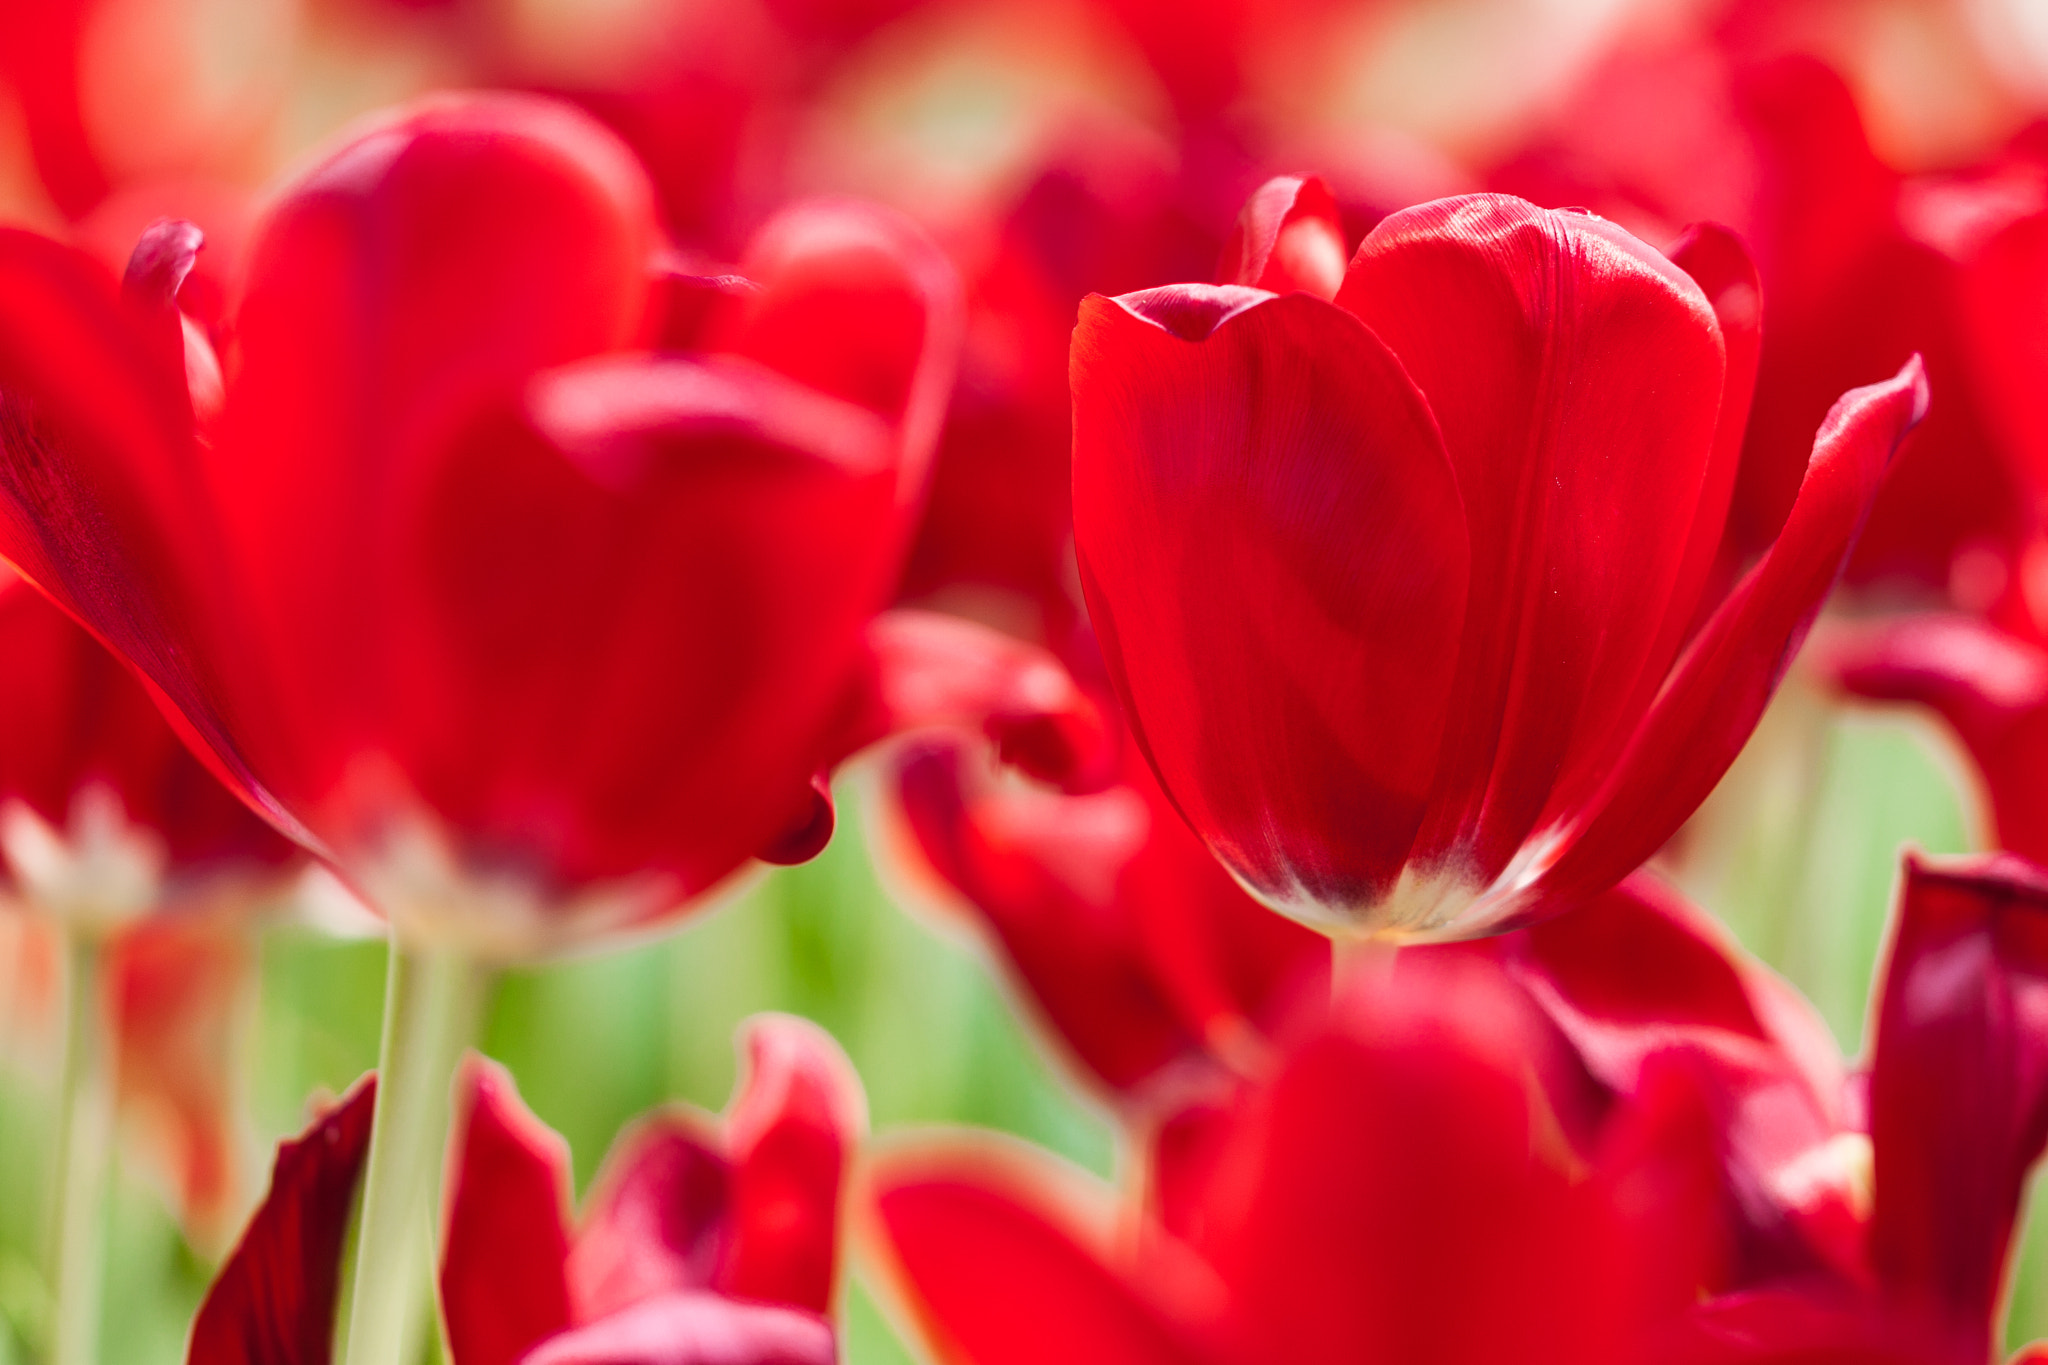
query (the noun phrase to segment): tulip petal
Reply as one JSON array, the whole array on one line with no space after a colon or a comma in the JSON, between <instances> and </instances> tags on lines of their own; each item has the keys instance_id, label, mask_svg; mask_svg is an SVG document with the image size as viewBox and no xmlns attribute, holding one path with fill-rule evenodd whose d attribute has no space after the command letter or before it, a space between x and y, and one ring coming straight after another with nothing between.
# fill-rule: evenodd
<instances>
[{"instance_id":1,"label":"tulip petal","mask_svg":"<svg viewBox=\"0 0 2048 1365\"><path fill-rule=\"evenodd\" d=\"M1149 972L1135 926L1116 900L1117 876L1147 834L1148 814L1126 789L1067 799L1045 791L970 792L966 756L958 747L934 740L905 753L896 770L896 793L909 831L925 863L985 920L1043 1020L1084 1069L1114 1091L1135 1088L1199 1045L1199 1037L1185 1029ZM1194 838L1181 831L1213 873L1243 897Z\"/></svg>"},{"instance_id":2,"label":"tulip petal","mask_svg":"<svg viewBox=\"0 0 2048 1365\"><path fill-rule=\"evenodd\" d=\"M2000 847L2038 861L2048 860L2048 801L2040 777L2048 764L2048 651L1975 618L1940 616L1912 618L1830 635L1822 648L1822 665L1840 687L1854 695L1877 700L1914 702L1932 708L1962 741L1988 789Z\"/></svg>"},{"instance_id":3,"label":"tulip petal","mask_svg":"<svg viewBox=\"0 0 2048 1365\"><path fill-rule=\"evenodd\" d=\"M1891 380L1846 393L1816 437L1810 468L1791 516L1765 559L1742 581L1695 638L1582 822L1552 864L1539 874L1512 918L1520 922L1542 917L1609 887L1655 852L1702 801L1745 743L1827 594L1839 576L1892 454L1926 409L1929 394L1917 358Z\"/></svg>"},{"instance_id":4,"label":"tulip petal","mask_svg":"<svg viewBox=\"0 0 2048 1365\"><path fill-rule=\"evenodd\" d=\"M898 431L900 465L899 500L906 507L920 502L952 385L954 361L965 321L958 276L933 242L909 220L876 206L847 201L822 201L789 208L762 227L741 264L741 273L760 288L740 298L708 336L711 348L749 357L809 387L875 412Z\"/></svg>"},{"instance_id":5,"label":"tulip petal","mask_svg":"<svg viewBox=\"0 0 2048 1365\"><path fill-rule=\"evenodd\" d=\"M269 1191L202 1303L194 1320L187 1358L191 1365L326 1365L330 1358L343 1248L355 1184L367 1151L375 1090L375 1077L367 1077L297 1139L280 1143Z\"/></svg>"},{"instance_id":6,"label":"tulip petal","mask_svg":"<svg viewBox=\"0 0 2048 1365\"><path fill-rule=\"evenodd\" d=\"M1668 610L1713 458L1726 367L1718 325L1698 285L1658 253L1612 224L1580 212L1542 210L1509 196L1474 195L1407 209L1380 222L1360 246L1337 302L1360 317L1400 359L1434 413L1465 504L1472 558L1470 597L1444 755L1414 859L1479 888L1493 882L1535 828L1572 754L1598 748L1640 688Z\"/></svg>"},{"instance_id":7,"label":"tulip petal","mask_svg":"<svg viewBox=\"0 0 2048 1365\"><path fill-rule=\"evenodd\" d=\"M591 1322L665 1293L708 1288L715 1272L730 1201L730 1166L715 1140L684 1115L662 1112L628 1127L614 1143L591 1189L567 1265L576 1322Z\"/></svg>"},{"instance_id":8,"label":"tulip petal","mask_svg":"<svg viewBox=\"0 0 2048 1365\"><path fill-rule=\"evenodd\" d=\"M910 1311L938 1357L948 1365L1158 1365L1195 1365L1205 1357L1142 1291L1068 1231L1018 1195L991 1183L989 1177L913 1168L878 1175L874 1202Z\"/></svg>"},{"instance_id":9,"label":"tulip petal","mask_svg":"<svg viewBox=\"0 0 2048 1365\"><path fill-rule=\"evenodd\" d=\"M1327 300L1334 298L1343 281L1347 259L1341 217L1327 185L1318 177L1280 176L1265 182L1248 199L1223 247L1218 274L1219 283L1249 286L1275 293L1306 292Z\"/></svg>"},{"instance_id":10,"label":"tulip petal","mask_svg":"<svg viewBox=\"0 0 2048 1365\"><path fill-rule=\"evenodd\" d=\"M1870 1253L1888 1302L1924 1312L1956 1341L1959 1358L1989 1359L2013 1230L2030 1169L2048 1144L2048 878L2031 864L2005 857L1934 864L1908 856L1897 924L1876 1017L1870 1097L1876 1188Z\"/></svg>"},{"instance_id":11,"label":"tulip petal","mask_svg":"<svg viewBox=\"0 0 2048 1365\"><path fill-rule=\"evenodd\" d=\"M523 1358L522 1365L836 1365L836 1347L832 1326L815 1315L779 1306L737 1302L707 1293L673 1293L657 1297L548 1340Z\"/></svg>"},{"instance_id":12,"label":"tulip petal","mask_svg":"<svg viewBox=\"0 0 2048 1365\"><path fill-rule=\"evenodd\" d=\"M1444 728L1466 588L1468 549L1458 492L1428 409L1387 348L1342 310L1303 294L1276 297L1240 288L1187 285L1083 303L1073 349L1076 541L1091 614L1134 731L1174 803L1232 871L1267 901L1300 917L1345 923L1365 919L1391 888L1420 821Z\"/></svg>"},{"instance_id":13,"label":"tulip petal","mask_svg":"<svg viewBox=\"0 0 2048 1365\"><path fill-rule=\"evenodd\" d=\"M533 1345L571 1325L567 1280L569 1155L566 1143L526 1108L509 1073L502 1066L471 1054L457 1079L464 1117L446 1220L440 1280L442 1314L453 1358L461 1365L515 1365Z\"/></svg>"},{"instance_id":14,"label":"tulip petal","mask_svg":"<svg viewBox=\"0 0 2048 1365\"><path fill-rule=\"evenodd\" d=\"M728 1118L728 1157L732 1164L728 1239L714 1284L722 1292L740 1298L781 1303L823 1314L830 1309L835 1281L839 1195L843 1171L866 1128L865 1100L858 1078L837 1044L817 1025L788 1015L758 1015L746 1023L740 1041L747 1068Z\"/></svg>"}]
</instances>

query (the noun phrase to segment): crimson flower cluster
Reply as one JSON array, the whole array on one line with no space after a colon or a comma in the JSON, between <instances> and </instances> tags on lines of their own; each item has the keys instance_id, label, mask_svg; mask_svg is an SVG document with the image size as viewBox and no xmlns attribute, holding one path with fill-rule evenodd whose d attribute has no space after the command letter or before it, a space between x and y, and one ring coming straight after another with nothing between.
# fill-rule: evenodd
<instances>
[{"instance_id":1,"label":"crimson flower cluster","mask_svg":"<svg viewBox=\"0 0 2048 1365\"><path fill-rule=\"evenodd\" d=\"M1567 120L1448 195L1374 196L1218 153L1268 27L1255 6L1106 3L1188 131L1185 164L1146 182L1116 147L1062 146L965 245L876 202L813 197L742 211L740 153L839 55L911 4L769 5L817 64L739 73L703 61L609 88L438 93L368 118L287 175L230 231L156 215L112 269L88 234L0 228L0 881L71 963L51 1336L58 1365L91 1360L101 1172L117 1107L138 1115L193 1240L219 1246L239 1209L233 1023L256 936L303 904L292 884L320 867L389 933L391 975L381 1064L290 1140L191 1326L193 1365L384 1365L437 1332L452 1365L827 1365L840 1358L846 1262L943 1365L1568 1361L1580 1365L1986 1365L1999 1357L2023 1197L2048 1140L2048 870L2048 544L2015 490L2044 480L2048 165L2031 153L1910 187L1876 161L1839 76L1815 62L1707 60L1711 137L1771 194L1723 199ZM696 911L759 865L805 861L835 836L834 775L865 755L881 870L903 899L979 936L1053 1055L1116 1124L1124 1169L1115 1187L988 1136L870 1134L860 1079L824 1030L788 1015L755 1015L726 1113L660 1108L624 1130L578 1208L568 1152L498 1063L462 1050L488 973L618 944ZM1865 1057L1847 1059L1813 1008L1647 866L1736 761L1844 576L1873 610L1941 592L1949 609L1824 628L1821 672L1844 693L1931 706L1960 738L1990 795L1999 855L1905 859ZM77 78L39 60L85 44L84 5L0 19L33 153L62 211L81 217L116 191L85 135ZM1658 113L1665 57L1623 52L1576 97ZM1858 311L1895 280L1914 308L1876 328ZM1826 208L1844 247L1822 262L1810 219ZM753 21L712 18L724 54Z\"/></svg>"}]
</instances>

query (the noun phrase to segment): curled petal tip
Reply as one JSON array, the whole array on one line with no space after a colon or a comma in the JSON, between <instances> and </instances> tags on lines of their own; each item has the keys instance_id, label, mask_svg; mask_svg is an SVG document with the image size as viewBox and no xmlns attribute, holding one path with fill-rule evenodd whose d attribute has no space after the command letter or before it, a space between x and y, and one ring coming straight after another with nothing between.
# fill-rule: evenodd
<instances>
[{"instance_id":1,"label":"curled petal tip","mask_svg":"<svg viewBox=\"0 0 2048 1365\"><path fill-rule=\"evenodd\" d=\"M127 264L122 283L123 294L132 302L154 308L175 309L177 294L193 267L197 255L204 244L204 233L194 224L186 220L163 218L154 222L142 233Z\"/></svg>"}]
</instances>

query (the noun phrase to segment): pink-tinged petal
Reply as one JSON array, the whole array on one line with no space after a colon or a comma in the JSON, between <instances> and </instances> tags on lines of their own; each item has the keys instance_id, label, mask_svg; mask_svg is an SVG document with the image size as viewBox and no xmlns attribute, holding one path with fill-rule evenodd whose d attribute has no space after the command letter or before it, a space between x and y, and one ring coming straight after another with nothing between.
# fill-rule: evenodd
<instances>
[{"instance_id":1,"label":"pink-tinged petal","mask_svg":"<svg viewBox=\"0 0 2048 1365\"><path fill-rule=\"evenodd\" d=\"M1206 1357L1186 1325L1173 1322L1128 1275L1111 1266L1075 1233L1038 1208L1028 1194L968 1161L927 1160L886 1167L874 1176L874 1206L905 1304L935 1356L947 1365L1039 1365L1050 1360L1072 1365L1199 1365Z\"/></svg>"},{"instance_id":2,"label":"pink-tinged petal","mask_svg":"<svg viewBox=\"0 0 2048 1365\"><path fill-rule=\"evenodd\" d=\"M375 1089L374 1077L368 1077L297 1139L280 1143L269 1192L203 1300L194 1321L187 1358L191 1365L326 1365L330 1358L344 1240L357 1177L367 1152Z\"/></svg>"},{"instance_id":3,"label":"pink-tinged petal","mask_svg":"<svg viewBox=\"0 0 2048 1365\"><path fill-rule=\"evenodd\" d=\"M1116 895L1119 875L1148 834L1149 815L1135 794L1121 787L1094 795L1066 798L1041 790L976 791L970 784L970 757L956 746L933 741L905 753L896 770L896 794L918 857L985 920L1043 1020L1081 1066L1113 1091L1132 1090L1198 1048L1201 1036L1185 1027L1150 968L1134 917ZM1182 830L1212 871L1242 897L1207 852Z\"/></svg>"},{"instance_id":4,"label":"pink-tinged petal","mask_svg":"<svg viewBox=\"0 0 2048 1365\"><path fill-rule=\"evenodd\" d=\"M760 289L740 299L709 335L710 347L748 356L802 383L877 414L898 431L901 465L900 500L907 509L920 502L952 383L964 310L958 276L934 243L910 221L879 207L847 201L824 201L787 209L755 236L740 271Z\"/></svg>"},{"instance_id":5,"label":"pink-tinged petal","mask_svg":"<svg viewBox=\"0 0 2048 1365\"><path fill-rule=\"evenodd\" d=\"M1225 242L1218 271L1218 282L1253 287L1276 293L1307 292L1324 299L1334 298L1343 282L1348 257L1340 214L1327 185L1318 177L1281 176L1268 181L1251 195Z\"/></svg>"},{"instance_id":6,"label":"pink-tinged petal","mask_svg":"<svg viewBox=\"0 0 2048 1365\"><path fill-rule=\"evenodd\" d=\"M2015 1221L2030 1170L2048 1143L2048 876L2019 859L1995 858L1931 864L1909 856L1895 933L1877 1012L1870 1089L1875 1188L1871 1254L1887 1303L1920 1312L1952 1336L1960 1354L1989 1358Z\"/></svg>"},{"instance_id":7,"label":"pink-tinged petal","mask_svg":"<svg viewBox=\"0 0 2048 1365\"><path fill-rule=\"evenodd\" d=\"M205 239L198 226L182 220L164 219L153 223L140 237L126 266L122 282L123 299L138 315L140 323L176 366L185 366L185 337L177 296L192 268Z\"/></svg>"},{"instance_id":8,"label":"pink-tinged petal","mask_svg":"<svg viewBox=\"0 0 2048 1365\"><path fill-rule=\"evenodd\" d=\"M720 1291L741 1298L782 1303L824 1314L832 1307L836 1268L840 1190L843 1173L866 1129L865 1098L856 1074L836 1043L818 1026L792 1016L760 1015L747 1022L741 1039L746 1071L728 1117L728 1156L732 1164L728 1233L715 1284Z\"/></svg>"},{"instance_id":9,"label":"pink-tinged petal","mask_svg":"<svg viewBox=\"0 0 2048 1365\"><path fill-rule=\"evenodd\" d=\"M118 1092L126 1137L169 1190L173 1206L194 1245L218 1251L234 1228L226 1221L246 1207L248 1123L243 1075L255 982L254 934L227 914L190 906L178 912L149 916L112 938L107 947L106 985L117 1032Z\"/></svg>"},{"instance_id":10,"label":"pink-tinged petal","mask_svg":"<svg viewBox=\"0 0 2048 1365\"><path fill-rule=\"evenodd\" d=\"M1236 875L1269 901L1305 918L1361 922L1392 887L1420 821L1444 728L1466 592L1468 549L1460 497L1429 410L1393 355L1349 314L1311 296L1190 285L1084 302L1073 346L1076 541L1091 614L1135 734L1176 806Z\"/></svg>"},{"instance_id":11,"label":"pink-tinged petal","mask_svg":"<svg viewBox=\"0 0 2048 1365\"><path fill-rule=\"evenodd\" d=\"M509 1073L502 1066L471 1054L456 1079L462 1116L445 1223L439 1287L442 1316L455 1365L514 1365L536 1344L572 1324L567 1278L569 1155L566 1143L526 1108Z\"/></svg>"},{"instance_id":12,"label":"pink-tinged petal","mask_svg":"<svg viewBox=\"0 0 2048 1365\"><path fill-rule=\"evenodd\" d=\"M1603 891L1640 864L1676 830L1717 782L1746 741L1846 561L1894 450L1928 408L1924 371L1914 359L1892 380L1846 393L1817 435L1808 474L1790 518L1764 560L1747 575L1700 631L1557 860L1537 877L1520 915L1531 919Z\"/></svg>"},{"instance_id":13,"label":"pink-tinged petal","mask_svg":"<svg viewBox=\"0 0 2048 1365\"><path fill-rule=\"evenodd\" d=\"M1961 271L1958 293L1971 379L1983 397L1989 416L2022 471L2037 489L2048 476L2048 423L2039 400L2039 378L2048 364L2048 327L2041 322L2043 306L2048 304L2048 211L2037 204L2035 210L2005 225L1972 253Z\"/></svg>"},{"instance_id":14,"label":"pink-tinged petal","mask_svg":"<svg viewBox=\"0 0 2048 1365\"><path fill-rule=\"evenodd\" d=\"M864 658L863 631L893 574L893 460L888 433L872 415L742 360L610 357L543 374L529 386L523 411L487 415L451 443L418 503L402 561L414 589L379 622L395 667L387 724L417 791L487 856L512 856L565 883L665 870L691 892L712 884L813 814L812 776L832 758L844 698ZM332 817L355 838L374 838L387 794L368 791Z\"/></svg>"},{"instance_id":15,"label":"pink-tinged petal","mask_svg":"<svg viewBox=\"0 0 2048 1365\"><path fill-rule=\"evenodd\" d=\"M623 145L569 106L518 94L429 96L360 129L285 186L254 233L235 322L226 415L207 462L211 499L219 509L243 614L221 667L236 675L235 730L276 795L299 810L327 791L373 733L379 707L412 677L376 646L393 605L409 599L405 511L478 407L514 402L533 371L634 344L643 336L657 229L644 176Z\"/></svg>"},{"instance_id":16,"label":"pink-tinged petal","mask_svg":"<svg viewBox=\"0 0 2048 1365\"><path fill-rule=\"evenodd\" d=\"M521 1359L521 1365L833 1365L838 1357L832 1325L814 1314L779 1306L739 1302L705 1293L673 1293L649 1300L546 1341Z\"/></svg>"},{"instance_id":17,"label":"pink-tinged petal","mask_svg":"<svg viewBox=\"0 0 2048 1365\"><path fill-rule=\"evenodd\" d=\"M1989 1354L1961 1355L1917 1324L1892 1318L1862 1301L1837 1295L1786 1290L1765 1290L1727 1295L1704 1302L1658 1342L1653 1358L1663 1365L1981 1365Z\"/></svg>"},{"instance_id":18,"label":"pink-tinged petal","mask_svg":"<svg viewBox=\"0 0 2048 1365\"><path fill-rule=\"evenodd\" d=\"M1472 558L1470 595L1442 765L1415 858L1478 887L1491 883L1530 835L1573 756L1599 749L1641 686L1674 593L1713 456L1726 367L1718 324L1700 288L1678 267L1615 225L1579 212L1542 210L1509 196L1480 195L1435 202L1389 216L1362 243L1338 298L1397 355L1435 414L1463 499Z\"/></svg>"},{"instance_id":19,"label":"pink-tinged petal","mask_svg":"<svg viewBox=\"0 0 2048 1365\"><path fill-rule=\"evenodd\" d=\"M2048 787L2040 779L2048 760L2048 651L1976 618L1942 616L1910 618L1861 628L1837 630L1820 643L1823 668L1846 692L1873 700L1917 702L1940 715L1966 747L1988 789L1999 846L2038 861L2048 859Z\"/></svg>"},{"instance_id":20,"label":"pink-tinged petal","mask_svg":"<svg viewBox=\"0 0 2048 1365\"><path fill-rule=\"evenodd\" d=\"M868 708L851 732L849 751L888 735L938 727L981 731L995 743L1002 758L1031 777L1075 790L1101 785L1116 757L1116 742L1100 709L1051 653L975 623L935 612L897 609L878 615L866 630L873 680Z\"/></svg>"},{"instance_id":21,"label":"pink-tinged petal","mask_svg":"<svg viewBox=\"0 0 2048 1365\"><path fill-rule=\"evenodd\" d=\"M713 1137L681 1114L657 1114L631 1125L616 1140L590 1191L567 1266L576 1323L589 1323L664 1293L707 1288L715 1275L730 1208L731 1167Z\"/></svg>"}]
</instances>

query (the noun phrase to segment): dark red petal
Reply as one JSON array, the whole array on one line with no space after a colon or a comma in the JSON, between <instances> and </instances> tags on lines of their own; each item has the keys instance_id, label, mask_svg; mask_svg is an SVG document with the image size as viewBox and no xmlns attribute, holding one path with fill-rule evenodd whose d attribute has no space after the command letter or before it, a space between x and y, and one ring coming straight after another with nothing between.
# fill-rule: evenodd
<instances>
[{"instance_id":1,"label":"dark red petal","mask_svg":"<svg viewBox=\"0 0 2048 1365\"><path fill-rule=\"evenodd\" d=\"M1923 1327L1893 1319L1866 1302L1833 1294L1774 1289L1730 1294L1706 1302L1676 1325L1651 1358L1663 1365L1966 1365L1978 1365L1990 1355L1958 1355L1938 1339L1929 1339Z\"/></svg>"},{"instance_id":2,"label":"dark red petal","mask_svg":"<svg viewBox=\"0 0 2048 1365\"><path fill-rule=\"evenodd\" d=\"M790 866L806 863L824 850L836 828L836 810L831 792L829 772L818 772L810 778L812 801L800 820L790 826L757 854L760 860L771 865Z\"/></svg>"},{"instance_id":3,"label":"dark red petal","mask_svg":"<svg viewBox=\"0 0 2048 1365\"><path fill-rule=\"evenodd\" d=\"M1116 744L1100 709L1051 653L984 626L941 613L898 608L875 617L866 634L872 680L864 713L851 727L843 746L850 752L887 736L934 728L980 730L994 742L1003 758L1030 776L1072 789L1100 786L1115 761Z\"/></svg>"},{"instance_id":4,"label":"dark red petal","mask_svg":"<svg viewBox=\"0 0 2048 1365\"><path fill-rule=\"evenodd\" d=\"M666 1293L707 1288L711 1283L728 1225L730 1168L714 1139L681 1114L657 1114L628 1127L615 1142L591 1189L568 1264L574 1320L585 1324Z\"/></svg>"},{"instance_id":5,"label":"dark red petal","mask_svg":"<svg viewBox=\"0 0 2048 1365\"><path fill-rule=\"evenodd\" d=\"M1443 732L1466 588L1468 549L1460 499L1428 408L1387 349L1351 316L1311 296L1190 285L1084 302L1073 348L1076 538L1090 610L1132 725L1171 799L1229 867L1263 896L1303 916L1360 918L1390 890L1419 823Z\"/></svg>"},{"instance_id":6,"label":"dark red petal","mask_svg":"<svg viewBox=\"0 0 2048 1365\"><path fill-rule=\"evenodd\" d=\"M934 740L908 750L895 769L896 794L917 858L985 920L1042 1018L1080 1064L1113 1091L1134 1089L1198 1047L1202 1037L1178 1016L1147 959L1133 907L1117 895L1121 875L1148 835L1149 814L1130 790L1119 787L1090 796L1064 797L1043 790L971 786L971 757L957 745ZM1206 866L1242 900L1243 894L1169 809L1165 815ZM1186 907L1177 900L1162 908L1162 916L1178 919ZM1265 919L1279 919L1259 906L1253 909Z\"/></svg>"},{"instance_id":7,"label":"dark red petal","mask_svg":"<svg viewBox=\"0 0 2048 1365\"><path fill-rule=\"evenodd\" d=\"M1218 271L1218 283L1255 287L1275 293L1306 292L1325 299L1334 298L1344 279L1347 255L1339 210L1326 184L1318 177L1280 176L1266 182L1248 200L1225 242Z\"/></svg>"},{"instance_id":8,"label":"dark red petal","mask_svg":"<svg viewBox=\"0 0 2048 1365\"><path fill-rule=\"evenodd\" d=\"M1988 789L2000 846L2038 861L2048 860L2048 785L2041 780L2048 767L2048 651L1973 617L1915 617L1831 634L1820 647L1822 666L1847 692L1870 699L1918 702L1940 715L1967 748Z\"/></svg>"},{"instance_id":9,"label":"dark red petal","mask_svg":"<svg viewBox=\"0 0 2048 1365\"><path fill-rule=\"evenodd\" d=\"M939 1359L953 1365L1196 1365L1204 1356L1133 1283L1032 1203L961 1161L932 1163L928 1157L924 1169L909 1159L876 1175L874 1204L907 1306Z\"/></svg>"},{"instance_id":10,"label":"dark red petal","mask_svg":"<svg viewBox=\"0 0 2048 1365\"><path fill-rule=\"evenodd\" d=\"M649 1300L549 1340L524 1357L521 1365L836 1365L836 1344L831 1324L812 1314L784 1307L738 1302L706 1293L671 1293Z\"/></svg>"},{"instance_id":11,"label":"dark red petal","mask_svg":"<svg viewBox=\"0 0 2048 1365\"><path fill-rule=\"evenodd\" d=\"M1635 697L1663 629L1713 460L1725 365L1718 324L1698 286L1683 271L1617 226L1581 212L1541 210L1509 196L1476 195L1410 208L1383 220L1363 241L1338 298L1396 354L1435 414L1463 499L1472 557L1469 604L1442 763L1415 857L1482 886L1492 882L1532 832L1572 761L1597 751Z\"/></svg>"},{"instance_id":12,"label":"dark red petal","mask_svg":"<svg viewBox=\"0 0 2048 1365\"><path fill-rule=\"evenodd\" d=\"M2034 866L2009 857L1930 864L1908 856L1895 933L1877 1012L1870 1097L1876 1192L1871 1254L1888 1302L1925 1313L1950 1333L1964 1357L1989 1358L2014 1224L2030 1169L2048 1143L2048 879Z\"/></svg>"},{"instance_id":13,"label":"dark red petal","mask_svg":"<svg viewBox=\"0 0 2048 1365\"><path fill-rule=\"evenodd\" d=\"M735 1297L783 1303L822 1314L831 1309L836 1267L839 1193L843 1172L866 1128L865 1101L857 1076L836 1043L816 1025L788 1015L760 1015L747 1022L741 1038L746 1069L728 1118L728 1156L731 1162L729 1230L714 1286Z\"/></svg>"},{"instance_id":14,"label":"dark red petal","mask_svg":"<svg viewBox=\"0 0 2048 1365\"><path fill-rule=\"evenodd\" d=\"M366 1077L341 1102L312 1124L300 1138L280 1143L269 1192L197 1311L187 1355L190 1365L326 1365L330 1358L343 1247L356 1180L367 1151L375 1090L374 1077Z\"/></svg>"},{"instance_id":15,"label":"dark red petal","mask_svg":"<svg viewBox=\"0 0 2048 1365\"><path fill-rule=\"evenodd\" d=\"M218 680L198 657L227 635L215 592L221 585L217 530L196 488L191 413L183 365L153 343L105 269L87 256L30 233L0 229L0 552L149 678L237 780L249 771L220 721L226 709Z\"/></svg>"},{"instance_id":16,"label":"dark red petal","mask_svg":"<svg viewBox=\"0 0 2048 1365\"><path fill-rule=\"evenodd\" d=\"M785 210L757 233L740 268L746 278L757 283L760 291L737 300L724 324L709 332L709 346L753 358L810 387L873 411L898 429L902 500L906 508L920 500L951 387L962 325L963 302L957 274L933 242L909 220L878 207L849 201L822 201Z\"/></svg>"},{"instance_id":17,"label":"dark red petal","mask_svg":"<svg viewBox=\"0 0 2048 1365\"><path fill-rule=\"evenodd\" d=\"M1892 380L1846 393L1816 437L1811 464L1791 516L1765 559L1745 578L1698 634L1561 856L1537 878L1523 915L1536 916L1599 892L1639 865L1696 809L1744 744L1843 566L1897 444L1926 411L1929 393L1917 358Z\"/></svg>"},{"instance_id":18,"label":"dark red petal","mask_svg":"<svg viewBox=\"0 0 2048 1365\"><path fill-rule=\"evenodd\" d=\"M567 1275L570 1164L567 1144L527 1109L504 1067L471 1054L457 1078L460 1126L445 1225L440 1281L442 1316L454 1360L461 1365L515 1365L532 1346L571 1325Z\"/></svg>"}]
</instances>

